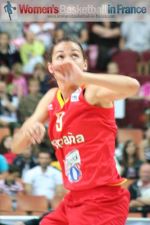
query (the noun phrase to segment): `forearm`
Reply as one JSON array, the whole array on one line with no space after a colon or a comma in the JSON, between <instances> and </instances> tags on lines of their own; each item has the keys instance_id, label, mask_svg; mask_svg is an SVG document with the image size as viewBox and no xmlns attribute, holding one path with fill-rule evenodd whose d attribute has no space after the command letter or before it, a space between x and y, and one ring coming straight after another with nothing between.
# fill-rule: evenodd
<instances>
[{"instance_id":1,"label":"forearm","mask_svg":"<svg viewBox=\"0 0 150 225\"><path fill-rule=\"evenodd\" d=\"M29 121L25 122L24 126L14 135L12 145L12 152L14 152L16 154L21 154L28 146L32 144L31 142L31 138L26 135L25 130L25 126L26 126L30 123L31 126L32 124L31 118Z\"/></svg>"},{"instance_id":2,"label":"forearm","mask_svg":"<svg viewBox=\"0 0 150 225\"><path fill-rule=\"evenodd\" d=\"M84 72L82 78L82 82L85 86L88 85L92 84L95 85L109 89L117 93L127 94L128 97L134 95L138 91L139 87L140 86L138 81L135 79L127 76L119 75L98 74L94 74L86 72Z\"/></svg>"}]
</instances>

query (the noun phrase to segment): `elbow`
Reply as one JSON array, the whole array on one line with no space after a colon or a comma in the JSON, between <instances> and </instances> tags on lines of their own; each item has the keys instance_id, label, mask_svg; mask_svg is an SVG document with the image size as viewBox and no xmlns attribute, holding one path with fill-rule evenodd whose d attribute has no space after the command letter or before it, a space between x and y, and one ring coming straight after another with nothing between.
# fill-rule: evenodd
<instances>
[{"instance_id":1,"label":"elbow","mask_svg":"<svg viewBox=\"0 0 150 225\"><path fill-rule=\"evenodd\" d=\"M20 154L21 152L20 144L18 142L19 138L17 134L15 134L12 141L11 147L11 151L15 154Z\"/></svg>"},{"instance_id":2,"label":"elbow","mask_svg":"<svg viewBox=\"0 0 150 225\"><path fill-rule=\"evenodd\" d=\"M130 90L131 96L136 95L138 93L140 86L140 84L136 79L132 78L132 81L130 85Z\"/></svg>"}]
</instances>

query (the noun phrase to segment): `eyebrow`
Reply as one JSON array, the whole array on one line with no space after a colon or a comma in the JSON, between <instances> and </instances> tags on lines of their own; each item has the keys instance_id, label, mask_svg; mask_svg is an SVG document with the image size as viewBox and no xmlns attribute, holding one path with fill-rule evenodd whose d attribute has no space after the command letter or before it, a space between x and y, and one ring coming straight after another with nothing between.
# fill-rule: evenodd
<instances>
[{"instance_id":1,"label":"eyebrow","mask_svg":"<svg viewBox=\"0 0 150 225\"><path fill-rule=\"evenodd\" d=\"M63 50L59 50L55 52L57 53L55 54L59 53L63 53L65 51ZM78 49L71 49L72 52L76 51L80 52L80 50Z\"/></svg>"}]
</instances>

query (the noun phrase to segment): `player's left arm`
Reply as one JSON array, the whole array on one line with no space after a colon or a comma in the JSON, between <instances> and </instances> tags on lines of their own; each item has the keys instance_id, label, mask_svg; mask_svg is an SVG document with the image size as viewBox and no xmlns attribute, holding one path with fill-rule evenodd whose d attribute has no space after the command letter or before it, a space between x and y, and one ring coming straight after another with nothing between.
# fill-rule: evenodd
<instances>
[{"instance_id":1,"label":"player's left arm","mask_svg":"<svg viewBox=\"0 0 150 225\"><path fill-rule=\"evenodd\" d=\"M83 72L82 78L82 82L85 86L86 91L85 92L85 98L92 104L99 104L107 107L111 106L112 102L115 100L124 99L135 95L138 91L140 86L139 82L135 79L130 77L121 75L101 74L96 74L85 72Z\"/></svg>"},{"instance_id":2,"label":"player's left arm","mask_svg":"<svg viewBox=\"0 0 150 225\"><path fill-rule=\"evenodd\" d=\"M85 89L85 97L88 102L94 105L99 105L108 107L111 106L113 101L115 100L122 99L130 97L134 95L138 92L140 86L139 82L135 79L127 76L120 75L102 74L98 74L86 72L81 70L75 63L71 62L67 62L57 66L54 69L59 72L60 72L59 77L60 75L59 79L63 80L66 82L74 83L75 85L80 86L84 85Z\"/></svg>"}]
</instances>

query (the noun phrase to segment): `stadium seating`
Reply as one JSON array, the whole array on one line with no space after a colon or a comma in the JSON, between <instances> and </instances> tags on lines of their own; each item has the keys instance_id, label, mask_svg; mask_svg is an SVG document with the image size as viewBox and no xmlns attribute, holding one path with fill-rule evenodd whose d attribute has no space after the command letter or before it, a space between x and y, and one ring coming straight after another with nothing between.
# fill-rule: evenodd
<instances>
[{"instance_id":1,"label":"stadium seating","mask_svg":"<svg viewBox=\"0 0 150 225\"><path fill-rule=\"evenodd\" d=\"M119 67L119 71L120 73L128 75L128 74L133 73L137 71L137 66L139 58L138 52L137 54L136 52L129 50L125 50L123 51L119 51L113 55L112 60L112 61L117 63Z\"/></svg>"},{"instance_id":2,"label":"stadium seating","mask_svg":"<svg viewBox=\"0 0 150 225\"><path fill-rule=\"evenodd\" d=\"M25 195L24 194L20 195L20 194L18 195L14 198L11 197L6 194L0 194L0 215L40 215L48 211L48 203L47 199L43 196L39 196ZM13 199L15 199L15 206L14 208L14 203Z\"/></svg>"},{"instance_id":3,"label":"stadium seating","mask_svg":"<svg viewBox=\"0 0 150 225\"><path fill-rule=\"evenodd\" d=\"M12 213L12 203L11 199L8 195L4 194L0 194L0 214L6 213L10 214L11 211Z\"/></svg>"},{"instance_id":4,"label":"stadium seating","mask_svg":"<svg viewBox=\"0 0 150 225\"><path fill-rule=\"evenodd\" d=\"M39 215L46 212L48 209L48 203L47 199L43 196L39 196L25 195L19 195L16 197L17 203L17 210L21 211L25 211L27 215L28 214L34 214L34 213Z\"/></svg>"}]
</instances>

